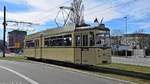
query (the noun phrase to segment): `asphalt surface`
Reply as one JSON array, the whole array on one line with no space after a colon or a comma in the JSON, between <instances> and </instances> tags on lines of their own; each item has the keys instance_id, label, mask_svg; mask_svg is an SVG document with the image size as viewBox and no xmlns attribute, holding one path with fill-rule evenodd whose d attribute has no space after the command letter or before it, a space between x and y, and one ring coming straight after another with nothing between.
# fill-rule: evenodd
<instances>
[{"instance_id":1,"label":"asphalt surface","mask_svg":"<svg viewBox=\"0 0 150 84\"><path fill-rule=\"evenodd\" d=\"M90 75L77 72L75 72L67 70L52 66L48 66L51 64L46 65L42 63L32 62L30 63L26 62L16 62L12 61L0 60L0 84L127 84L127 83L115 80L103 78L95 77L97 76L92 76Z\"/></svg>"}]
</instances>

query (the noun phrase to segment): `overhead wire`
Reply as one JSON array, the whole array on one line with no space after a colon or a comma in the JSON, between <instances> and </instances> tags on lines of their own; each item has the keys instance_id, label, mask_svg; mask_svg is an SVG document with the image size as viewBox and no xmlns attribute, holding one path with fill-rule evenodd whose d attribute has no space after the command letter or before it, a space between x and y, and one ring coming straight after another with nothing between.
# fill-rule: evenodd
<instances>
[{"instance_id":1,"label":"overhead wire","mask_svg":"<svg viewBox=\"0 0 150 84\"><path fill-rule=\"evenodd\" d=\"M49 9L50 10L42 11L48 13L47 15L39 19L35 20L36 23L38 21L42 19L48 18L49 16L52 15L53 13L52 11L56 11L56 10L53 10L61 6L61 5L66 4L67 2L70 2L70 0L68 0L54 7ZM50 12L49 11L50 11ZM48 12L49 12L49 13Z\"/></svg>"},{"instance_id":2,"label":"overhead wire","mask_svg":"<svg viewBox=\"0 0 150 84\"><path fill-rule=\"evenodd\" d=\"M56 11L54 10L55 9L66 3L65 4L73 0L68 0L58 5L58 6L56 6L50 9L50 10L47 10L45 11L46 12L46 11ZM54 13L53 12L48 13L49 14L43 17L43 18L40 18L39 20L47 18ZM89 0L83 0L83 2L89 1ZM35 21L36 23L38 20ZM43 11L44 12L44 11Z\"/></svg>"},{"instance_id":3,"label":"overhead wire","mask_svg":"<svg viewBox=\"0 0 150 84\"><path fill-rule=\"evenodd\" d=\"M99 5L104 6L105 6L105 2L103 5L101 4L95 5L97 6L92 7L89 9L87 10L91 10L94 9L101 6ZM48 15L42 18L43 19L47 18L51 15L53 14L51 13L52 14L48 14ZM103 9L109 11L107 10L113 7L109 7L107 9ZM114 6L115 7L120 6L118 5L123 5L121 4ZM83 2L90 1L88 0L84 0ZM63 5L65 3L64 1ZM115 2L116 2L116 1L115 0ZM123 2L123 4L124 4L124 3ZM127 4L127 3L126 2L126 4Z\"/></svg>"},{"instance_id":4,"label":"overhead wire","mask_svg":"<svg viewBox=\"0 0 150 84\"><path fill-rule=\"evenodd\" d=\"M98 12L100 14L106 13L108 11L112 8L118 7L121 6L128 4L131 4L129 3L133 2L137 0L132 0L124 3L118 4L117 5L108 7L104 9L102 9L100 13ZM88 12L85 16L90 14L95 12ZM102 7L98 5L94 7L93 9L97 8L98 7ZM92 8L90 9L91 11L92 9ZM103 6L104 6L104 5L103 4Z\"/></svg>"},{"instance_id":5,"label":"overhead wire","mask_svg":"<svg viewBox=\"0 0 150 84\"><path fill-rule=\"evenodd\" d=\"M86 9L90 10L94 9L101 6L101 7L106 5L107 3L108 2L105 2L98 4L92 7ZM114 1L116 2L118 0Z\"/></svg>"}]
</instances>

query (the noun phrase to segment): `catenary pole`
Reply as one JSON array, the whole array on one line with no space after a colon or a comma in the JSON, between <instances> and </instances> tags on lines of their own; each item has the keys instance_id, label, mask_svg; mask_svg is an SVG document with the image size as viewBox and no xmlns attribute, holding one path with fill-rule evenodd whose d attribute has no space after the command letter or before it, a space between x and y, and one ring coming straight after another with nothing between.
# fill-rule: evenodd
<instances>
[{"instance_id":1,"label":"catenary pole","mask_svg":"<svg viewBox=\"0 0 150 84\"><path fill-rule=\"evenodd\" d=\"M5 51L6 49L5 50L6 46L5 43L6 45L5 41L6 43L5 39L6 33L6 7L4 5L4 20L3 25L4 29L3 30L3 57L5 57Z\"/></svg>"},{"instance_id":2,"label":"catenary pole","mask_svg":"<svg viewBox=\"0 0 150 84\"><path fill-rule=\"evenodd\" d=\"M127 47L127 16L123 18L125 18L125 30L126 34L125 37L126 43L125 41ZM127 56L128 48L125 52L125 55L127 58L128 54Z\"/></svg>"}]
</instances>

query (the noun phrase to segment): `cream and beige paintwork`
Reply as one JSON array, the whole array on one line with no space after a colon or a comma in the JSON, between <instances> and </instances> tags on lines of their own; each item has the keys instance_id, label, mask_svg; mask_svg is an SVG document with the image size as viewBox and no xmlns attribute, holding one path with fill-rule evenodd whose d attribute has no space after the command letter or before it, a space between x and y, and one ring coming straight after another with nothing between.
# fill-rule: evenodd
<instances>
[{"instance_id":1,"label":"cream and beige paintwork","mask_svg":"<svg viewBox=\"0 0 150 84\"><path fill-rule=\"evenodd\" d=\"M68 32L65 31L64 33L62 29L57 29L55 30L51 29L49 30L37 33L27 36L26 36L25 40L33 40L33 41L38 39L40 43L39 42L39 47L35 48L24 48L24 54L25 56L34 58L39 59L47 59L61 61L74 63L81 64L86 64L91 65L102 64L104 62L111 63L111 50L110 48L104 49L96 47L92 47L88 46L87 47L79 46L77 47L75 46L76 42L75 36L82 33L83 34L88 34L90 33L88 32L92 32L96 33L96 31L100 31L95 29L91 30L84 30L76 32L72 31ZM68 47L52 47L44 48L44 38L47 37L55 36L60 35L64 35L71 34L72 36L72 46ZM43 35L41 38L41 34ZM89 39L89 34L88 36ZM88 43L90 43L89 41Z\"/></svg>"},{"instance_id":2,"label":"cream and beige paintwork","mask_svg":"<svg viewBox=\"0 0 150 84\"><path fill-rule=\"evenodd\" d=\"M110 54L111 50L109 49L103 49L105 50L98 48L88 48L86 49L85 47L85 50L81 51L81 48L62 48L58 47L60 48L43 48L41 52L40 48L37 49L33 48L28 49L24 49L24 52L27 57L32 57L38 59L42 58L43 59L48 59L60 61L75 63L80 64L82 63L83 64L93 65L98 64L102 64L103 61L108 61L106 62L111 63L111 52Z\"/></svg>"}]
</instances>

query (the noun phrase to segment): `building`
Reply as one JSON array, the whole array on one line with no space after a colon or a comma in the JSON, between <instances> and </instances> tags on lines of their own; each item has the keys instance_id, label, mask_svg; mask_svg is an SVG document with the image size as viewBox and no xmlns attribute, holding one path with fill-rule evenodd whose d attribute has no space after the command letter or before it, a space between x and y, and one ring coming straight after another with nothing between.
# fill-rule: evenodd
<instances>
[{"instance_id":1,"label":"building","mask_svg":"<svg viewBox=\"0 0 150 84\"><path fill-rule=\"evenodd\" d=\"M3 52L4 50L3 40L0 40L0 52ZM5 42L5 53L9 53L8 47L7 49L8 44L9 43Z\"/></svg>"},{"instance_id":2,"label":"building","mask_svg":"<svg viewBox=\"0 0 150 84\"><path fill-rule=\"evenodd\" d=\"M127 39L127 45L130 45L130 48L135 49L150 49L150 34L142 33L131 33L133 34L128 34L124 35L124 39L121 40L121 43L125 44L126 42Z\"/></svg>"},{"instance_id":3,"label":"building","mask_svg":"<svg viewBox=\"0 0 150 84\"><path fill-rule=\"evenodd\" d=\"M136 55L136 57L138 53L141 57L141 52L144 53L148 50L150 50L150 34L142 33L133 33L131 34L126 34L122 36L115 36L111 37L112 50L115 52L116 50L117 52L120 51L122 52L123 51L128 51L132 52L132 55ZM145 54L142 54L143 57Z\"/></svg>"},{"instance_id":4,"label":"building","mask_svg":"<svg viewBox=\"0 0 150 84\"><path fill-rule=\"evenodd\" d=\"M0 40L0 52L2 52L4 47L3 42L3 40Z\"/></svg>"},{"instance_id":5,"label":"building","mask_svg":"<svg viewBox=\"0 0 150 84\"><path fill-rule=\"evenodd\" d=\"M13 52L17 52L21 49L23 48L24 44L25 35L27 35L27 32L25 31L14 30L10 32L8 32L8 48Z\"/></svg>"},{"instance_id":6,"label":"building","mask_svg":"<svg viewBox=\"0 0 150 84\"><path fill-rule=\"evenodd\" d=\"M111 37L111 44L114 45L128 45L130 49L150 49L150 34L140 33L134 33L130 34L126 34L122 36L115 36Z\"/></svg>"}]
</instances>

